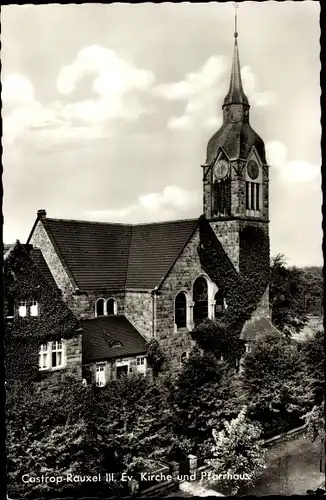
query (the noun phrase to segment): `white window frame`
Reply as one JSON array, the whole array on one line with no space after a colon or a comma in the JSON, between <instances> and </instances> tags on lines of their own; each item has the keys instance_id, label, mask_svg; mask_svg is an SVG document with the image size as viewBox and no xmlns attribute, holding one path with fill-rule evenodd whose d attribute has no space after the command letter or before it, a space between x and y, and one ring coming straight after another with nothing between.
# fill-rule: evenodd
<instances>
[{"instance_id":1,"label":"white window frame","mask_svg":"<svg viewBox=\"0 0 326 500\"><path fill-rule=\"evenodd\" d=\"M103 387L105 386L107 381L106 378L106 363L97 363L95 369L95 382L97 387Z\"/></svg>"},{"instance_id":2,"label":"white window frame","mask_svg":"<svg viewBox=\"0 0 326 500\"><path fill-rule=\"evenodd\" d=\"M34 299L31 300L30 309L30 316L31 316L35 317L39 315L39 308L38 301Z\"/></svg>"},{"instance_id":3,"label":"white window frame","mask_svg":"<svg viewBox=\"0 0 326 500\"><path fill-rule=\"evenodd\" d=\"M177 292L177 293L174 298L174 331L177 332L184 329L190 330L192 329L191 314L192 313L191 308L193 304L190 299L189 294L188 292L182 289ZM175 324L176 310L176 300L177 296L181 293L185 294L186 300L186 326L184 327L178 327L176 323Z\"/></svg>"},{"instance_id":4,"label":"white window frame","mask_svg":"<svg viewBox=\"0 0 326 500\"><path fill-rule=\"evenodd\" d=\"M39 356L39 371L49 370L54 371L64 369L66 366L66 344L64 340L58 341L51 341L46 344L42 344L40 347ZM52 353L61 353L61 365L52 366ZM46 353L46 366L40 361L44 359Z\"/></svg>"},{"instance_id":5,"label":"white window frame","mask_svg":"<svg viewBox=\"0 0 326 500\"><path fill-rule=\"evenodd\" d=\"M113 297L109 297L109 298L105 300L105 306L104 311L105 315L108 315L107 307L107 303L109 300L113 300L113 315L117 315L117 302L115 298Z\"/></svg>"},{"instance_id":6,"label":"white window frame","mask_svg":"<svg viewBox=\"0 0 326 500\"><path fill-rule=\"evenodd\" d=\"M26 317L27 315L27 301L25 300L21 300L19 303L18 311L18 315L21 317Z\"/></svg>"},{"instance_id":7,"label":"white window frame","mask_svg":"<svg viewBox=\"0 0 326 500\"><path fill-rule=\"evenodd\" d=\"M100 298L98 298L95 302L95 317L101 317L105 316L106 314L106 302L104 298L102 297ZM103 316L102 315L98 315L97 312L97 304L101 299L103 302Z\"/></svg>"},{"instance_id":8,"label":"white window frame","mask_svg":"<svg viewBox=\"0 0 326 500\"><path fill-rule=\"evenodd\" d=\"M136 369L138 373L143 373L141 374L146 375L147 369L147 359L145 355L141 355L136 357ZM128 372L129 374L129 369Z\"/></svg>"}]
</instances>

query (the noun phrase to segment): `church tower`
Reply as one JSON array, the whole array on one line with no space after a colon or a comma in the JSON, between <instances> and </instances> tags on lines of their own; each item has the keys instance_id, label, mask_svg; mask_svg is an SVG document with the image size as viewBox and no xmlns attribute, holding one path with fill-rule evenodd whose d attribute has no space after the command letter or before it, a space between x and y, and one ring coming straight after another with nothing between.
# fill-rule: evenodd
<instances>
[{"instance_id":1,"label":"church tower","mask_svg":"<svg viewBox=\"0 0 326 500\"><path fill-rule=\"evenodd\" d=\"M203 166L203 210L215 233L236 269L241 272L245 261L245 255L254 244L252 234L258 232L268 239L269 206L268 166L266 162L265 147L263 141L250 125L249 120L250 105L242 85L238 46L237 17L235 17L234 49L229 89L222 106L223 118L223 124L208 142L206 162ZM264 258L269 266L269 256L265 252ZM254 256L250 265L254 265Z\"/></svg>"}]
</instances>

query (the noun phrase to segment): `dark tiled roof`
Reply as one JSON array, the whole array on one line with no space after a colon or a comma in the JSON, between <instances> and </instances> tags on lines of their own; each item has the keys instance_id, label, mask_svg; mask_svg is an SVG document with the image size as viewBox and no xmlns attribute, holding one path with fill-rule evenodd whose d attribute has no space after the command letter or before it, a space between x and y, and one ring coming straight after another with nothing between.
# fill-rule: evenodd
<instances>
[{"instance_id":1,"label":"dark tiled roof","mask_svg":"<svg viewBox=\"0 0 326 500\"><path fill-rule=\"evenodd\" d=\"M84 291L90 291L110 289L121 290L125 287L131 237L131 226L119 224L111 224L83 221L47 219L43 223L55 242L61 257L72 275L78 287Z\"/></svg>"},{"instance_id":2,"label":"dark tiled roof","mask_svg":"<svg viewBox=\"0 0 326 500\"><path fill-rule=\"evenodd\" d=\"M271 322L268 318L262 316L262 317L255 318L255 317L247 321L244 326L241 334L240 338L244 340L249 340L253 341L261 335L266 334L272 332L280 334L278 330Z\"/></svg>"},{"instance_id":3,"label":"dark tiled roof","mask_svg":"<svg viewBox=\"0 0 326 500\"><path fill-rule=\"evenodd\" d=\"M82 341L83 355L83 363L99 361L107 359L140 354L144 354L146 351L144 338L139 333L127 319L123 316L107 316L99 318L87 320L81 320L80 322L83 329ZM112 347L117 342L121 342L121 347Z\"/></svg>"},{"instance_id":4,"label":"dark tiled roof","mask_svg":"<svg viewBox=\"0 0 326 500\"><path fill-rule=\"evenodd\" d=\"M126 288L137 288L140 286L146 289L149 288L153 289L156 285L158 286L176 260L196 228L198 224L198 219L193 220L174 221L133 226L131 243L129 264L126 283Z\"/></svg>"},{"instance_id":5,"label":"dark tiled roof","mask_svg":"<svg viewBox=\"0 0 326 500\"><path fill-rule=\"evenodd\" d=\"M40 249L36 248L33 248L30 253L31 259L32 259L34 263L38 268L46 279L49 284L55 288L58 289L58 287L54 279L46 262Z\"/></svg>"},{"instance_id":6,"label":"dark tiled roof","mask_svg":"<svg viewBox=\"0 0 326 500\"><path fill-rule=\"evenodd\" d=\"M222 147L230 159L239 158L247 158L253 146L255 146L259 156L263 163L266 163L266 156L264 142L252 128L249 123L239 123L232 124L232 123L222 125L222 126L212 137L208 142L206 163L209 164L213 161L217 154L220 147Z\"/></svg>"},{"instance_id":7,"label":"dark tiled roof","mask_svg":"<svg viewBox=\"0 0 326 500\"><path fill-rule=\"evenodd\" d=\"M60 257L68 269L80 290L89 292L105 290L144 289L151 289L159 285L177 258L197 226L199 219L146 224L132 225L51 219L45 219L43 223L56 246Z\"/></svg>"}]
</instances>

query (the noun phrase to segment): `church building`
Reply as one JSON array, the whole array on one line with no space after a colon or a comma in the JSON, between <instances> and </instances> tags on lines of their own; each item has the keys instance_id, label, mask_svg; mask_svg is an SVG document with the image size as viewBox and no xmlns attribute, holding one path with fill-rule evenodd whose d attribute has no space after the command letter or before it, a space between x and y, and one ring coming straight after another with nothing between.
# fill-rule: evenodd
<instances>
[{"instance_id":1,"label":"church building","mask_svg":"<svg viewBox=\"0 0 326 500\"><path fill-rule=\"evenodd\" d=\"M222 106L223 124L208 142L206 162L197 170L203 181L203 213L198 219L141 224L123 224L49 218L45 210L39 210L27 243L40 250L57 287L62 291L62 298L80 322L83 329L83 363L96 371L100 386L120 374L136 370L147 373L145 340L157 339L163 351L166 370L177 370L193 346L189 332L198 324L207 318L212 319L221 317L228 305L225 295L211 276L204 270L201 258L202 232L208 225L212 229L210 237L218 241L234 269L241 274L243 267L243 254L249 251L245 240L251 230L259 231L268 239L269 217L269 167L266 162L264 142L250 125L250 105L242 85L236 31L234 37L234 50L229 89ZM257 302L256 309L244 326L242 336L250 342L262 329L270 328L268 286ZM269 267L269 254L264 254L265 265ZM255 266L255 255L250 262Z\"/></svg>"}]
</instances>

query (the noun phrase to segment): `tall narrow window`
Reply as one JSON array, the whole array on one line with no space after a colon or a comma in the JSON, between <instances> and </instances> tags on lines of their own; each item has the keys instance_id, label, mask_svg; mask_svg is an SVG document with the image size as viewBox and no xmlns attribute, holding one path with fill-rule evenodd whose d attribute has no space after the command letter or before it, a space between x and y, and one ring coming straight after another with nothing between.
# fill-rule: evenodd
<instances>
[{"instance_id":1,"label":"tall narrow window","mask_svg":"<svg viewBox=\"0 0 326 500\"><path fill-rule=\"evenodd\" d=\"M194 317L194 321L195 325L200 323L208 317L208 288L207 281L204 277L200 277L196 279L193 288L193 299L195 303L193 311Z\"/></svg>"},{"instance_id":2,"label":"tall narrow window","mask_svg":"<svg viewBox=\"0 0 326 500\"><path fill-rule=\"evenodd\" d=\"M179 328L185 328L187 325L187 303L186 296L184 292L180 292L177 296L175 300L175 323L178 329Z\"/></svg>"},{"instance_id":3,"label":"tall narrow window","mask_svg":"<svg viewBox=\"0 0 326 500\"><path fill-rule=\"evenodd\" d=\"M137 370L139 373L146 374L146 357L144 356L140 356L136 358L136 362Z\"/></svg>"},{"instance_id":4,"label":"tall narrow window","mask_svg":"<svg viewBox=\"0 0 326 500\"><path fill-rule=\"evenodd\" d=\"M246 209L249 210L250 208L250 182L246 182Z\"/></svg>"},{"instance_id":5,"label":"tall narrow window","mask_svg":"<svg viewBox=\"0 0 326 500\"><path fill-rule=\"evenodd\" d=\"M31 302L30 309L30 315L33 316L38 316L38 303L37 301L33 299Z\"/></svg>"},{"instance_id":6,"label":"tall narrow window","mask_svg":"<svg viewBox=\"0 0 326 500\"><path fill-rule=\"evenodd\" d=\"M220 290L215 295L215 318L217 318L222 315L222 314L224 310L224 298Z\"/></svg>"},{"instance_id":7,"label":"tall narrow window","mask_svg":"<svg viewBox=\"0 0 326 500\"><path fill-rule=\"evenodd\" d=\"M61 341L56 341L52 343L52 368L56 368L64 366L63 365L63 345Z\"/></svg>"},{"instance_id":8,"label":"tall narrow window","mask_svg":"<svg viewBox=\"0 0 326 500\"><path fill-rule=\"evenodd\" d=\"M39 355L39 364L40 370L43 370L48 368L48 345L46 344L42 344L40 348Z\"/></svg>"},{"instance_id":9,"label":"tall narrow window","mask_svg":"<svg viewBox=\"0 0 326 500\"><path fill-rule=\"evenodd\" d=\"M107 315L114 315L115 313L115 300L112 298L111 298L107 300Z\"/></svg>"},{"instance_id":10,"label":"tall narrow window","mask_svg":"<svg viewBox=\"0 0 326 500\"><path fill-rule=\"evenodd\" d=\"M98 299L96 303L96 316L103 316L104 314L104 299Z\"/></svg>"},{"instance_id":11,"label":"tall narrow window","mask_svg":"<svg viewBox=\"0 0 326 500\"><path fill-rule=\"evenodd\" d=\"M250 205L251 210L255 210L255 183L251 183L251 207Z\"/></svg>"},{"instance_id":12,"label":"tall narrow window","mask_svg":"<svg viewBox=\"0 0 326 500\"><path fill-rule=\"evenodd\" d=\"M258 212L260 209L260 186L257 182L256 185L256 208L255 208Z\"/></svg>"},{"instance_id":13,"label":"tall narrow window","mask_svg":"<svg viewBox=\"0 0 326 500\"><path fill-rule=\"evenodd\" d=\"M19 306L18 313L20 317L26 317L27 315L27 302L25 301L20 301Z\"/></svg>"},{"instance_id":14,"label":"tall narrow window","mask_svg":"<svg viewBox=\"0 0 326 500\"><path fill-rule=\"evenodd\" d=\"M98 364L100 365L96 365L96 386L101 387L105 386L106 381L105 376L105 364Z\"/></svg>"}]
</instances>

